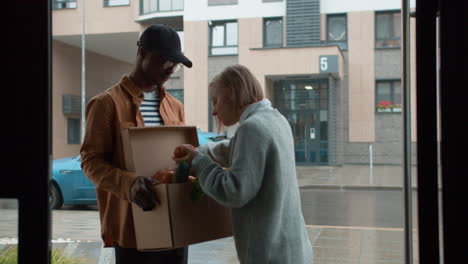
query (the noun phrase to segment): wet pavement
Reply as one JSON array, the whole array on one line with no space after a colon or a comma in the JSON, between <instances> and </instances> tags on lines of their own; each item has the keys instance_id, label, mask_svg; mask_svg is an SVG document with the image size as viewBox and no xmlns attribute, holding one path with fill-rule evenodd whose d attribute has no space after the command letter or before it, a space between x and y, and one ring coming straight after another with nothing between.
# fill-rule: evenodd
<instances>
[{"instance_id":1,"label":"wet pavement","mask_svg":"<svg viewBox=\"0 0 468 264\"><path fill-rule=\"evenodd\" d=\"M358 263L365 264L386 263L390 264L403 263L404 254L403 247L403 229L397 228L372 228L325 226L308 226L307 228L314 252L314 264L336 264L340 263L353 264ZM232 237L193 245L189 246L189 264L238 264ZM113 248L102 248L101 242L75 242L57 243L53 243L53 248L59 248L68 254L86 259L86 263L94 264L115 263ZM414 263L419 263L417 254L414 258ZM0 244L0 250L4 247L9 246L6 244ZM414 246L415 253L417 251L417 242Z\"/></svg>"},{"instance_id":2,"label":"wet pavement","mask_svg":"<svg viewBox=\"0 0 468 264\"><path fill-rule=\"evenodd\" d=\"M312 188L328 188L335 189L339 188L360 189L395 189L402 188L403 184L403 169L402 165L358 165L346 164L348 165L336 166L302 166L296 167L298 181L299 187ZM417 167L413 165L411 169L412 181L412 188L416 187Z\"/></svg>"},{"instance_id":3,"label":"wet pavement","mask_svg":"<svg viewBox=\"0 0 468 264\"><path fill-rule=\"evenodd\" d=\"M404 227L403 190L359 190L309 189L301 189L301 200L303 216L307 224L314 225L339 226L363 226L365 227L400 228ZM413 225L417 225L417 191L413 191Z\"/></svg>"},{"instance_id":4,"label":"wet pavement","mask_svg":"<svg viewBox=\"0 0 468 264\"><path fill-rule=\"evenodd\" d=\"M314 252L314 263L361 263L365 264L376 263L404 263L402 215L401 191L377 190L373 191L365 190L325 190L303 189L301 192L302 206L309 236ZM99 217L96 207L90 207L86 209L67 207L65 209L52 211L53 230L52 235L53 248L59 248L72 255L86 258L87 263L115 263L113 248L103 248L99 235ZM189 264L230 264L238 263L232 237L193 245L189 248ZM0 236L0 248L16 241L9 239L16 236L17 211L13 209L1 209ZM415 264L419 260L415 255ZM417 242L413 245L417 250ZM417 237L416 231L413 237Z\"/></svg>"},{"instance_id":5,"label":"wet pavement","mask_svg":"<svg viewBox=\"0 0 468 264\"><path fill-rule=\"evenodd\" d=\"M368 166L348 165L341 167L298 167L298 181L301 186L301 196L303 212L314 253L314 264L360 263L364 264L377 263L404 263L403 201L402 184L402 166L382 166L374 167L371 174ZM67 207L62 210L52 210L52 243L54 248L60 248L71 255L84 257L87 263L115 263L113 248L103 248L99 235L99 217L96 207L80 208ZM238 263L232 237L193 245L189 249L189 264L230 264ZM17 229L17 210L0 202L0 249L16 243ZM413 234L414 263L418 263L416 234L414 230Z\"/></svg>"}]
</instances>

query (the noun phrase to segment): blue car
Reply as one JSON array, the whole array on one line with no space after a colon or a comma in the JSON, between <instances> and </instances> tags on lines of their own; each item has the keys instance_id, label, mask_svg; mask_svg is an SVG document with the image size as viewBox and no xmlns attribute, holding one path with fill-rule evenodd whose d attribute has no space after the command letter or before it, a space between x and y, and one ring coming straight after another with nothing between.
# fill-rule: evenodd
<instances>
[{"instance_id":1,"label":"blue car","mask_svg":"<svg viewBox=\"0 0 468 264\"><path fill-rule=\"evenodd\" d=\"M50 196L49 194L50 205L52 209L59 209L64 205L96 205L97 203L95 187L93 183L86 177L81 169L81 157L78 156L54 160L52 167L52 177L50 181ZM209 132L203 132L198 129L197 131L200 146L208 142L217 141L224 138L224 136L219 136L218 134Z\"/></svg>"}]
</instances>

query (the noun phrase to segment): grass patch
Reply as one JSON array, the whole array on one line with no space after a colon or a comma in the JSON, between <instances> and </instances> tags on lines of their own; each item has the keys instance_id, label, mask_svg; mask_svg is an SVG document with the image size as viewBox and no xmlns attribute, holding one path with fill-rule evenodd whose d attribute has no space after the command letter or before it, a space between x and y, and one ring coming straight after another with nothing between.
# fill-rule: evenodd
<instances>
[{"instance_id":1,"label":"grass patch","mask_svg":"<svg viewBox=\"0 0 468 264\"><path fill-rule=\"evenodd\" d=\"M85 258L72 256L66 254L61 250L57 248L52 250L51 255L51 264L85 264L87 263ZM8 246L0 250L0 264L18 264L18 253L17 246Z\"/></svg>"}]
</instances>

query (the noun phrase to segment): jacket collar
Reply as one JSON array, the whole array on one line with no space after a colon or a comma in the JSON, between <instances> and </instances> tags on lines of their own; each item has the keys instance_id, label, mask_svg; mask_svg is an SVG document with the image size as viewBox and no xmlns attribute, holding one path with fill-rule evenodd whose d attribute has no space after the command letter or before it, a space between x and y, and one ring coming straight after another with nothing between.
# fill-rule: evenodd
<instances>
[{"instance_id":1,"label":"jacket collar","mask_svg":"<svg viewBox=\"0 0 468 264\"><path fill-rule=\"evenodd\" d=\"M143 97L143 90L138 86L130 79L128 75L124 75L121 80L121 83L124 88L132 97L136 97L141 98ZM159 89L159 95L161 99L166 95L166 90L164 86L161 86Z\"/></svg>"},{"instance_id":2,"label":"jacket collar","mask_svg":"<svg viewBox=\"0 0 468 264\"><path fill-rule=\"evenodd\" d=\"M271 102L267 99L264 99L262 100L252 104L245 109L240 118L240 122L242 122L255 112L265 110L272 110Z\"/></svg>"}]
</instances>

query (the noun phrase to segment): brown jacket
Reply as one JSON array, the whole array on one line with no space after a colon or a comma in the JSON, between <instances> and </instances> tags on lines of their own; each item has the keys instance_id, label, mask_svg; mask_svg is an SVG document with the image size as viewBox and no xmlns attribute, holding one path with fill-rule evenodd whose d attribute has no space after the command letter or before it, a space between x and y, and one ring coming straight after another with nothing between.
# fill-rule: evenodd
<instances>
[{"instance_id":1,"label":"brown jacket","mask_svg":"<svg viewBox=\"0 0 468 264\"><path fill-rule=\"evenodd\" d=\"M114 246L116 241L120 247L136 248L136 243L129 193L130 187L138 175L125 170L125 163L121 135L121 130L130 127L144 127L144 122L139 107L143 100L143 92L127 76L123 76L120 82L102 93L92 98L86 108L86 133L80 152L82 160L81 166L85 174L96 186L97 197L101 223L101 233L105 246ZM165 91L164 86L160 90L160 114L165 125L184 125L184 112L182 103Z\"/></svg>"}]
</instances>

